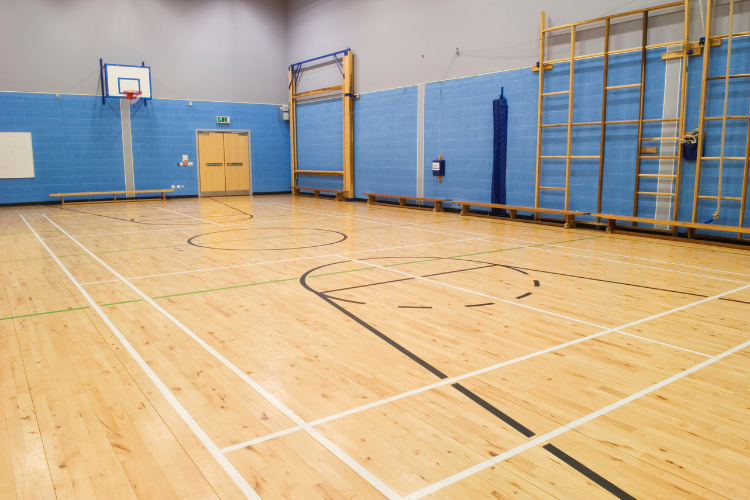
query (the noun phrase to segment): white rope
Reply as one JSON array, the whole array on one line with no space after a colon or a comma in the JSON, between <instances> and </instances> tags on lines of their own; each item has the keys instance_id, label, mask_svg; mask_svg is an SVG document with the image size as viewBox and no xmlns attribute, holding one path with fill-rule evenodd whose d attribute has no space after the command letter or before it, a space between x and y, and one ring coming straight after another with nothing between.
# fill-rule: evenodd
<instances>
[{"instance_id":1,"label":"white rope","mask_svg":"<svg viewBox=\"0 0 750 500\"><path fill-rule=\"evenodd\" d=\"M719 161L719 171L718 186L717 205L716 210L713 214L713 220L717 220L720 214L722 197L723 166L724 160L727 115L729 90L729 83L731 56L733 32L733 22L734 0L730 0L729 26L728 47L725 77L725 88L722 127L721 146Z\"/></svg>"},{"instance_id":2,"label":"white rope","mask_svg":"<svg viewBox=\"0 0 750 500\"><path fill-rule=\"evenodd\" d=\"M703 0L699 0L700 13L701 21L701 25L703 36L704 38L705 36L705 23L703 5Z\"/></svg>"}]
</instances>

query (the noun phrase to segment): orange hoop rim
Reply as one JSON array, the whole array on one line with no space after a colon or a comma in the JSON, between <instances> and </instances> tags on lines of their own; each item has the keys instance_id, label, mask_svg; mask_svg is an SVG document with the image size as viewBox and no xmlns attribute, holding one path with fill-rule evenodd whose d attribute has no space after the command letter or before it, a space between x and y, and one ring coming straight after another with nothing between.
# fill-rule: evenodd
<instances>
[{"instance_id":1,"label":"orange hoop rim","mask_svg":"<svg viewBox=\"0 0 750 500\"><path fill-rule=\"evenodd\" d=\"M126 95L125 96L129 103L132 104L136 102L141 98L142 92L143 91L137 90L123 90L122 93Z\"/></svg>"}]
</instances>

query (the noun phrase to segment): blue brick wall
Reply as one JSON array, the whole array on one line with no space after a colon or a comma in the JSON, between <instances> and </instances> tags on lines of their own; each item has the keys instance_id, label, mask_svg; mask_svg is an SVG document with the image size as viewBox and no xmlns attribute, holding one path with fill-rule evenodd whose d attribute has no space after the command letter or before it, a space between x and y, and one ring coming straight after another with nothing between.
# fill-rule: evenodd
<instances>
[{"instance_id":1,"label":"blue brick wall","mask_svg":"<svg viewBox=\"0 0 750 500\"><path fill-rule=\"evenodd\" d=\"M0 204L49 201L49 194L58 192L111 190L124 188L124 174L119 101L112 100L102 107L101 98L90 96L64 95L57 99L54 94L0 92L0 132L31 132L36 177L27 179L0 179Z\"/></svg>"},{"instance_id":2,"label":"blue brick wall","mask_svg":"<svg viewBox=\"0 0 750 500\"><path fill-rule=\"evenodd\" d=\"M532 205L534 201L538 74L522 69L427 84L425 88L424 196L490 201L492 153L492 102L503 88L509 104L507 192L508 204ZM62 96L0 92L0 131L32 131L37 178L0 180L0 203L46 201L49 193L57 191L121 189L124 185L119 102L111 99L104 107L97 96ZM278 119L276 106L234 103L188 102L157 99L131 109L136 189L147 189L185 183L183 194L197 194L196 168L176 166L184 153L195 161L195 128L216 129L215 115L231 115L230 129L251 130L254 192L286 191L290 183L288 124ZM364 94L354 103L355 196L367 191L412 195L416 193L417 86ZM300 170L343 170L341 99L331 99L298 105L298 158ZM602 211L631 214L635 172L637 124L609 125L606 130ZM602 58L591 58L575 63L574 123L601 120ZM570 185L570 208L586 211L596 210L598 160L577 159L572 162ZM663 48L648 51L644 118L662 117L666 64L661 58ZM640 53L626 53L610 57L609 86L636 83L640 80ZM630 120L638 118L638 88L609 91L608 120ZM687 131L697 127L702 57L692 57L688 77ZM572 155L599 155L599 126L575 127L572 140ZM684 162L678 215L682 221L691 219L696 162ZM729 115L745 115L750 107L750 81L735 78L731 84ZM567 122L568 95L544 97L544 124ZM729 121L726 156L744 156L747 121ZM724 196L741 196L743 162L727 161L724 168ZM731 73L750 73L750 36L735 39ZM543 155L565 155L566 127L544 129ZM542 186L564 186L565 160L543 160ZM559 63L545 75L545 92L566 91L568 86L568 65ZM718 178L718 161L704 161L701 176L701 195L715 195ZM721 116L723 103L723 81L714 81L708 91L707 116ZM706 155L719 156L721 121L707 125ZM300 176L299 185L341 188L342 177ZM718 223L733 225L739 220L739 202L724 201ZM711 51L711 76L724 74L727 43ZM432 176L431 163L440 154L446 159L446 176L441 184ZM562 208L562 192L543 191L541 205ZM641 196L638 215L653 217L655 197ZM715 200L700 200L698 220L708 220L715 209ZM644 125L644 138L661 136L661 123ZM643 161L642 173L657 173L658 160ZM656 191L656 181L645 179L641 184L642 191ZM745 217L750 222L750 203Z\"/></svg>"},{"instance_id":3,"label":"blue brick wall","mask_svg":"<svg viewBox=\"0 0 750 500\"><path fill-rule=\"evenodd\" d=\"M424 192L426 197L445 197L457 200L490 201L492 158L493 122L492 101L498 98L503 87L505 96L508 100L508 113L507 202L524 204L533 203L533 188L535 181L536 111L538 81L536 75L529 68L428 84L425 90ZM441 184L432 174L431 162L437 159L441 154L446 162L446 174Z\"/></svg>"},{"instance_id":4,"label":"blue brick wall","mask_svg":"<svg viewBox=\"0 0 750 500\"><path fill-rule=\"evenodd\" d=\"M121 190L125 188L119 99L109 99L103 106L99 96L63 95L58 99L52 94L0 92L0 132L31 132L35 167L35 179L0 179L0 204L49 201L49 193L62 192ZM139 104L131 108L131 127L136 189L159 189L179 183L187 186L174 194L195 196L198 192L196 167L177 167L184 153L195 163L195 128L218 129L215 116L231 116L232 123L225 128L250 130L254 193L287 191L290 184L289 124L278 119L277 106L271 105L194 101L191 108L186 101L154 99L145 106Z\"/></svg>"},{"instance_id":5,"label":"blue brick wall","mask_svg":"<svg viewBox=\"0 0 750 500\"><path fill-rule=\"evenodd\" d=\"M364 94L354 104L354 124L355 192L357 197L363 197L362 192L378 192L387 194L416 195L417 113L418 87L414 86Z\"/></svg>"},{"instance_id":6,"label":"blue brick wall","mask_svg":"<svg viewBox=\"0 0 750 500\"><path fill-rule=\"evenodd\" d=\"M426 84L424 162L425 196L490 201L492 153L492 102L504 86L509 105L507 182L507 203L532 206L534 198L538 75L528 68ZM416 87L363 95L355 108L355 167L358 193L364 190L408 194L416 192L416 176L410 173L416 146ZM632 214L637 145L637 124L607 125L604 163L602 212ZM595 122L601 120L602 57L576 61L573 122ZM595 211L599 159L574 159L571 164L570 209ZM665 49L654 49L647 52L644 119L659 119L663 117L666 62L661 58ZM613 89L608 92L608 120L634 120L638 118L639 92L637 88ZM640 52L610 56L608 80L610 86L631 84L640 82ZM702 60L699 56L689 59L687 130L697 127ZM574 127L572 146L572 155L598 155L600 126ZM683 181L680 187L680 219L689 220L691 216L695 161L683 163ZM750 82L737 78L731 85L729 114L745 115L750 107ZM568 95L544 97L544 124L566 123L568 110ZM728 122L726 156L744 156L747 127L747 121ZM565 155L567 138L566 127L544 128L543 155ZM734 41L731 73L750 73L750 37L742 37ZM742 162L724 162L724 196L740 196L742 188ZM545 93L569 90L569 64L559 63L545 75ZM545 159L541 184L545 186L565 186L565 160ZM716 194L718 161L704 161L701 194ZM723 99L723 82L717 81L709 89L708 116L721 116ZM708 124L706 155L719 156L721 121ZM711 75L723 75L727 43L712 50ZM737 224L739 202L724 201L719 224ZM541 205L563 208L563 191L542 191ZM432 176L431 163L439 154L446 160L446 175L441 184ZM654 217L656 196L640 196L639 216ZM708 220L715 207L714 200L702 200L699 205L699 220ZM643 137L661 137L661 122L644 124ZM658 173L659 161L643 159L641 173ZM657 191L656 179L642 178L640 191ZM405 114L393 121L394 105ZM400 91L405 101L395 104ZM750 221L750 203L746 217Z\"/></svg>"},{"instance_id":7,"label":"blue brick wall","mask_svg":"<svg viewBox=\"0 0 750 500\"><path fill-rule=\"evenodd\" d=\"M139 104L131 108L131 124L135 181L136 189L157 189L176 184L184 184L185 188L174 193L182 195L198 195L198 182L196 166L184 167L176 165L186 153L192 163L196 164L195 129L218 130L250 130L253 189L254 193L288 191L291 179L290 166L289 131L288 122L278 119L278 106L258 104L192 101L193 105L188 107L188 101L178 100L154 99L145 106ZM230 116L232 123L225 125L216 125L216 116Z\"/></svg>"},{"instance_id":8,"label":"blue brick wall","mask_svg":"<svg viewBox=\"0 0 750 500\"><path fill-rule=\"evenodd\" d=\"M312 170L343 171L343 106L341 98L314 101L297 105L297 170ZM343 189L343 176L305 176L298 176L297 186L316 187L328 189Z\"/></svg>"}]
</instances>

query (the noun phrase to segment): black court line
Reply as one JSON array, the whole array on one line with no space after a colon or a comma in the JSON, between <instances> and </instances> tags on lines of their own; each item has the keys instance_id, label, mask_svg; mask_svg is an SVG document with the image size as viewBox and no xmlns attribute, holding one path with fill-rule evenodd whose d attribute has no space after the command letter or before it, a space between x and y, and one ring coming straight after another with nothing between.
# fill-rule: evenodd
<instances>
[{"instance_id":1,"label":"black court line","mask_svg":"<svg viewBox=\"0 0 750 500\"><path fill-rule=\"evenodd\" d=\"M194 225L197 224L186 220L184 223L154 222L135 221L135 217L130 219L105 215L98 213L77 210L65 207L65 208L53 205L50 207L65 211L70 211L88 215L101 217L144 225L162 225L185 226ZM253 218L251 214L245 214L249 216L245 219L241 219L231 222L239 222ZM185 220L183 219L175 219L172 214L169 219L164 220ZM162 198L154 198L160 200ZM178 214L182 216L186 214Z\"/></svg>"},{"instance_id":2,"label":"black court line","mask_svg":"<svg viewBox=\"0 0 750 500\"><path fill-rule=\"evenodd\" d=\"M658 291L661 291L699 297L708 297L704 295L692 293L659 288L636 284L620 282L589 277L542 270L527 268L518 268L521 269L525 269L530 271L542 273L562 276L607 283L614 284L636 287Z\"/></svg>"},{"instance_id":3,"label":"black court line","mask_svg":"<svg viewBox=\"0 0 750 500\"><path fill-rule=\"evenodd\" d=\"M208 198L212 200L222 204L239 212L249 216L251 218L255 217L254 216L235 207L214 198L215 197L210 197Z\"/></svg>"},{"instance_id":4,"label":"black court line","mask_svg":"<svg viewBox=\"0 0 750 500\"><path fill-rule=\"evenodd\" d=\"M450 385L453 387L483 408L495 416L507 423L516 430L526 437L533 437L535 433L512 418L500 410L490 403L462 385L458 383Z\"/></svg>"},{"instance_id":5,"label":"black court line","mask_svg":"<svg viewBox=\"0 0 750 500\"><path fill-rule=\"evenodd\" d=\"M432 309L432 307L430 306L398 306L398 308L417 309Z\"/></svg>"},{"instance_id":6,"label":"black court line","mask_svg":"<svg viewBox=\"0 0 750 500\"><path fill-rule=\"evenodd\" d=\"M687 292L646 286L644 285L607 280L589 277L567 274L543 270L524 268L519 268L537 272L581 279L608 283L641 288L652 290L685 295L705 298L709 297L706 295ZM727 298L725 297L721 297L717 300L730 301L745 304L750 304L750 302ZM535 287L536 286L537 281L535 279Z\"/></svg>"},{"instance_id":7,"label":"black court line","mask_svg":"<svg viewBox=\"0 0 750 500\"><path fill-rule=\"evenodd\" d=\"M307 277L314 272L329 266L350 262L351 261L341 261L323 265L307 271L300 278L300 284L307 290L313 293L348 317L353 320L439 378L446 379L447 375L431 364L372 326L368 323L333 301L323 293L312 289L307 283ZM622 500L637 500L619 488L615 485L552 445L542 447L556 456L555 451L560 453L559 458L579 472ZM458 383L451 386L496 417L527 437L536 435L532 431L473 392ZM369 258L364 260L370 260L379 258ZM394 257L380 257L381 259ZM469 260L467 259L455 259L459 260Z\"/></svg>"},{"instance_id":8,"label":"black court line","mask_svg":"<svg viewBox=\"0 0 750 500\"><path fill-rule=\"evenodd\" d=\"M356 304L364 305L366 303L362 302L345 299L340 298L336 297L328 296L329 298L340 301Z\"/></svg>"},{"instance_id":9,"label":"black court line","mask_svg":"<svg viewBox=\"0 0 750 500\"><path fill-rule=\"evenodd\" d=\"M522 299L531 295L533 294L531 292L527 292L527 293L521 295L515 298L518 299Z\"/></svg>"},{"instance_id":10,"label":"black court line","mask_svg":"<svg viewBox=\"0 0 750 500\"><path fill-rule=\"evenodd\" d=\"M470 305L465 305L465 307L480 307L485 306L494 305L494 302L489 302L491 303L474 304Z\"/></svg>"},{"instance_id":11,"label":"black court line","mask_svg":"<svg viewBox=\"0 0 750 500\"><path fill-rule=\"evenodd\" d=\"M502 267L513 270L525 275L529 274L514 267L500 264L490 263L485 263L489 265L465 269L430 274L421 276L422 277L431 277L460 272L469 271L494 267ZM323 293L331 293L335 292L380 285L413 280L417 278L410 277L380 282L372 283L324 291ZM444 258L444 260L458 260L472 262L481 262L469 259L450 258ZM540 286L538 280L534 280L535 286Z\"/></svg>"},{"instance_id":12,"label":"black court line","mask_svg":"<svg viewBox=\"0 0 750 500\"><path fill-rule=\"evenodd\" d=\"M731 301L733 302L745 304L750 304L750 302L737 300L735 299L731 299L722 297L718 299L720 300Z\"/></svg>"},{"instance_id":13,"label":"black court line","mask_svg":"<svg viewBox=\"0 0 750 500\"><path fill-rule=\"evenodd\" d=\"M315 228L298 228L276 227L255 227L251 228L242 228L218 231L196 235L188 239L187 243L196 247L217 250L242 251L272 251L295 250L319 247L333 245L342 242L347 239L347 235L337 231ZM227 232L250 231L261 231L264 230L306 230L319 231L323 233L339 234L340 239L332 242L316 245L302 246L282 248L264 248L260 249L242 248L228 248L216 247L194 243L193 240L200 237Z\"/></svg>"},{"instance_id":14,"label":"black court line","mask_svg":"<svg viewBox=\"0 0 750 500\"><path fill-rule=\"evenodd\" d=\"M591 480L606 490L613 495L623 500L636 500L636 498L626 492L570 456L558 448L551 444L546 444L543 448L583 475Z\"/></svg>"}]
</instances>

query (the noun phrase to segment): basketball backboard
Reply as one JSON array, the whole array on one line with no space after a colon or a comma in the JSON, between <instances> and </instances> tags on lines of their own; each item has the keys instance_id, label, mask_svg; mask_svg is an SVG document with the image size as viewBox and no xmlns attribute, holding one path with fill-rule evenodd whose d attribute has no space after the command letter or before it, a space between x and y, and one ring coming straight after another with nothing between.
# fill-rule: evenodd
<instances>
[{"instance_id":1,"label":"basketball backboard","mask_svg":"<svg viewBox=\"0 0 750 500\"><path fill-rule=\"evenodd\" d=\"M142 66L121 65L111 64L104 64L104 86L107 97L122 98L126 97L124 91L131 90L138 90L142 92L141 99L152 99L151 87L150 67Z\"/></svg>"}]
</instances>

